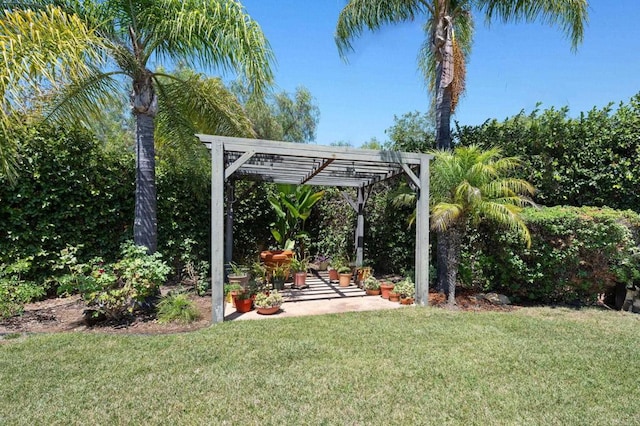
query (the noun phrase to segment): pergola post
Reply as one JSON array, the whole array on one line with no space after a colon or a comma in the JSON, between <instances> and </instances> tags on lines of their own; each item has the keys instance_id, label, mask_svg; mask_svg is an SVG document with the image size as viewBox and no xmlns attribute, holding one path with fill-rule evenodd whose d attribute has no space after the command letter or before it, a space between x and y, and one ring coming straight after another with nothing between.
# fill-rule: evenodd
<instances>
[{"instance_id":1,"label":"pergola post","mask_svg":"<svg viewBox=\"0 0 640 426\"><path fill-rule=\"evenodd\" d=\"M358 187L357 190L357 203L356 205L357 221L355 233L356 264L357 269L358 268L362 267L363 263L364 231L364 208L366 200L365 197L364 187Z\"/></svg>"},{"instance_id":2,"label":"pergola post","mask_svg":"<svg viewBox=\"0 0 640 426\"><path fill-rule=\"evenodd\" d=\"M219 231L223 230L224 222L225 171L224 158L224 149L222 141L214 141L211 145L212 168L211 179L212 186L211 193L211 246L212 250L211 255L211 268L212 314L212 323L221 323L224 319L224 298L223 294L224 278L225 273L224 268L224 233Z\"/></svg>"},{"instance_id":3,"label":"pergola post","mask_svg":"<svg viewBox=\"0 0 640 426\"><path fill-rule=\"evenodd\" d=\"M225 217L225 226L224 235L225 239L224 256L224 264L227 265L233 261L233 230L234 214L235 188L235 182L232 178L226 181L226 199L225 208L226 212Z\"/></svg>"},{"instance_id":4,"label":"pergola post","mask_svg":"<svg viewBox=\"0 0 640 426\"><path fill-rule=\"evenodd\" d=\"M429 168L429 158L421 158L420 162L419 185L417 192L416 219L416 243L415 256L416 300L417 305L425 306L428 304L429 268Z\"/></svg>"}]
</instances>

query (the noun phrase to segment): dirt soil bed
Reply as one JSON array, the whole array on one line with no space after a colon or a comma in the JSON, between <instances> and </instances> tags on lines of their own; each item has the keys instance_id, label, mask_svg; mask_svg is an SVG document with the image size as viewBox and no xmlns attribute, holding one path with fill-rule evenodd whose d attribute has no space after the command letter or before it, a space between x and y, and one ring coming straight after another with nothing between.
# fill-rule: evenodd
<instances>
[{"instance_id":1,"label":"dirt soil bed","mask_svg":"<svg viewBox=\"0 0 640 426\"><path fill-rule=\"evenodd\" d=\"M90 326L85 322L84 313L86 306L79 296L74 296L63 298L54 298L25 305L25 311L22 315L0 321L0 335L16 333L65 332L71 331L143 334L153 334L174 333L192 331L209 326L211 319L211 296L200 297L193 295L192 299L196 305L201 315L199 320L190 324L173 323L169 324L161 324L151 315L137 317L133 321L118 323L103 323ZM457 305L454 309L470 311L509 311L517 308L513 306L500 306L494 305L487 301L477 298L471 293L461 290L456 298ZM429 305L446 307L446 297L442 294L430 293L429 298ZM164 294L168 289L163 289Z\"/></svg>"}]
</instances>

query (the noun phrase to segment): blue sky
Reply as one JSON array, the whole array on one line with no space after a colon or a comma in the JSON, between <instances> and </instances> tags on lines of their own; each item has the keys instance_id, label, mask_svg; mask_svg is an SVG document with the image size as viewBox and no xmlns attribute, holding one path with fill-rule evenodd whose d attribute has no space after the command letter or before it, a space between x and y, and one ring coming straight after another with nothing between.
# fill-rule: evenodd
<instances>
[{"instance_id":1,"label":"blue sky","mask_svg":"<svg viewBox=\"0 0 640 426\"><path fill-rule=\"evenodd\" d=\"M495 21L488 28L483 18L477 19L472 53L467 68L467 90L454 118L462 124L479 124L490 118L504 119L523 110L530 112L539 101L542 108L569 106L571 116L611 102L626 102L640 90L640 0L590 0L589 22L583 40L576 53L571 52L570 42L559 29L539 24L503 24ZM355 51L349 54L347 63L340 58L333 37L338 15L346 0L301 1L297 0L242 0L247 12L260 24L276 55L276 89L292 92L300 85L307 87L316 99L321 113L316 142L321 145L343 140L357 146L375 137L382 142L387 139L384 131L392 125L394 116L413 111L428 112L429 96L416 65L418 49L424 39L420 21L387 27L376 33L365 32L354 44Z\"/></svg>"}]
</instances>

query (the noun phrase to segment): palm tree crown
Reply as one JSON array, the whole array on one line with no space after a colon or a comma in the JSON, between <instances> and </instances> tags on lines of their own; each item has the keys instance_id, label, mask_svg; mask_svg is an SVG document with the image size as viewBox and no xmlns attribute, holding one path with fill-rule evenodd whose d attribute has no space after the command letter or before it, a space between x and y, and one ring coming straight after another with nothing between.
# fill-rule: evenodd
<instances>
[{"instance_id":1,"label":"palm tree crown","mask_svg":"<svg viewBox=\"0 0 640 426\"><path fill-rule=\"evenodd\" d=\"M468 222L476 223L482 220L488 220L515 230L528 245L531 241L529 231L519 215L523 207L532 203L528 197L534 193L533 185L523 180L504 176L520 165L520 160L515 157L500 157L501 149L495 148L484 151L476 146L457 147L454 151L432 151L435 157L431 177L432 208L431 219L431 229L445 231L451 226L465 227Z\"/></svg>"},{"instance_id":2,"label":"palm tree crown","mask_svg":"<svg viewBox=\"0 0 640 426\"><path fill-rule=\"evenodd\" d=\"M134 238L137 244L144 245L153 253L157 245L154 134L156 116L173 122L168 128L187 125L183 108L189 108L186 117L203 110L223 121L222 127L235 134L251 133L250 123L234 114L242 108L228 107L229 97L218 98L219 91L201 92L203 88L217 89L220 85L193 75L186 78L151 70L150 65L166 60L170 63L236 72L245 77L253 92L260 95L271 82L273 54L259 26L245 12L237 0L89 0L35 0L30 1L0 1L4 13L0 29L0 48L7 59L0 81L0 90L5 94L4 107L20 104L20 90L26 82L38 87L52 88L47 114L52 119L83 122L100 116L101 109L113 97L128 91L131 108L136 120L136 216L134 224Z\"/></svg>"},{"instance_id":3,"label":"palm tree crown","mask_svg":"<svg viewBox=\"0 0 640 426\"><path fill-rule=\"evenodd\" d=\"M574 49L581 41L587 17L588 0L350 0L339 15L335 37L338 48L342 55L353 49L351 41L356 38L366 29L373 31L380 29L383 25L411 21L420 18L424 19L425 40L418 56L418 64L433 94L436 117L436 138L439 148L449 149L451 144L450 127L450 117L464 89L465 64L471 49L473 30L472 11L485 16L486 20L515 21L538 21L559 26L570 39Z\"/></svg>"}]
</instances>

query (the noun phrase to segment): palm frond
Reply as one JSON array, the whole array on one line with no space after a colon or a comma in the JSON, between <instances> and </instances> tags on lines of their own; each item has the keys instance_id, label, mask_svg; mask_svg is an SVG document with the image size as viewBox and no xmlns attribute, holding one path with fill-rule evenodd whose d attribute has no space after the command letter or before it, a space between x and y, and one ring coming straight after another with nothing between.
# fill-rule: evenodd
<instances>
[{"instance_id":1,"label":"palm frond","mask_svg":"<svg viewBox=\"0 0 640 426\"><path fill-rule=\"evenodd\" d=\"M383 24L396 23L413 20L416 16L425 14L429 11L425 2L417 0L350 0L340 13L338 19L336 30L334 38L340 54L344 59L347 52L353 50L352 41L361 35L364 29L375 30L379 29Z\"/></svg>"},{"instance_id":2,"label":"palm frond","mask_svg":"<svg viewBox=\"0 0 640 426\"><path fill-rule=\"evenodd\" d=\"M228 91L219 78L209 78L196 74L190 74L183 78L166 75L156 75L156 85L159 96L159 109L157 117L157 140L159 151L170 149L185 152L195 145L199 145L194 135L198 133L204 133L231 136L251 137L255 136L250 122L244 111L233 94Z\"/></svg>"},{"instance_id":3,"label":"palm frond","mask_svg":"<svg viewBox=\"0 0 640 426\"><path fill-rule=\"evenodd\" d=\"M582 0L508 0L475 0L476 5L485 15L488 21L495 18L506 22L523 21L528 22L539 21L554 26L558 25L571 41L572 49L576 49L583 39L584 28L588 20L588 0Z\"/></svg>"},{"instance_id":4,"label":"palm frond","mask_svg":"<svg viewBox=\"0 0 640 426\"><path fill-rule=\"evenodd\" d=\"M159 58L168 57L176 63L181 61L190 66L198 66L205 69L219 68L225 71L235 71L247 78L253 92L260 96L273 81L272 64L275 60L272 50L260 27L245 11L244 7L236 0L156 0L137 13L137 24L146 36L146 52L154 52Z\"/></svg>"},{"instance_id":5,"label":"palm frond","mask_svg":"<svg viewBox=\"0 0 640 426\"><path fill-rule=\"evenodd\" d=\"M464 210L463 206L459 204L441 202L432 207L431 216L431 229L439 231L446 231L448 227L452 226L463 218L463 214Z\"/></svg>"},{"instance_id":6,"label":"palm frond","mask_svg":"<svg viewBox=\"0 0 640 426\"><path fill-rule=\"evenodd\" d=\"M483 217L493 222L506 227L516 232L523 241L530 247L531 241L530 233L526 225L519 214L521 211L521 207L508 203L506 204L494 202L487 202L480 205L479 214Z\"/></svg>"},{"instance_id":7,"label":"palm frond","mask_svg":"<svg viewBox=\"0 0 640 426\"><path fill-rule=\"evenodd\" d=\"M107 73L96 72L81 79L72 81L65 86L58 88L46 102L47 106L44 111L46 119L58 122L84 122L91 120L100 121L105 105L113 104L115 99L123 95L124 90L120 81L115 78L121 72L113 72Z\"/></svg>"}]
</instances>

